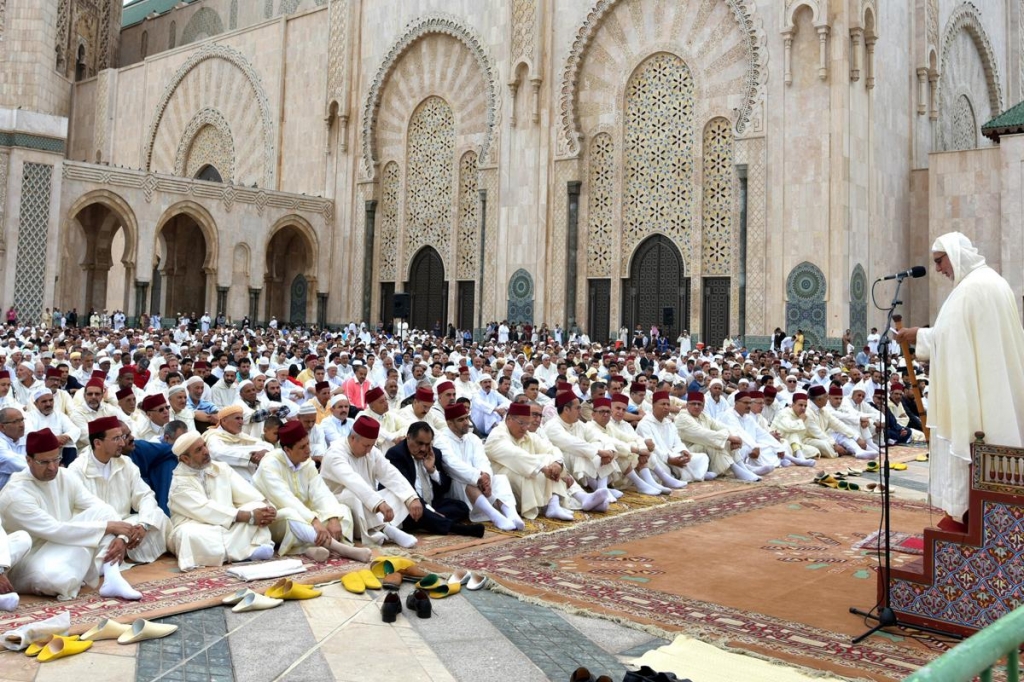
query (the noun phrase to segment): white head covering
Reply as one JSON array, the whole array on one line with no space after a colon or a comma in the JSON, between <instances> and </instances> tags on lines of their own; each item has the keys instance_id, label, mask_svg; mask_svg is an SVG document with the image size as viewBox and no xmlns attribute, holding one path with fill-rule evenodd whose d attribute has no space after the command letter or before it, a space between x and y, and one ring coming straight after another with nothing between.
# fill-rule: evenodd
<instances>
[{"instance_id":1,"label":"white head covering","mask_svg":"<svg viewBox=\"0 0 1024 682\"><path fill-rule=\"evenodd\" d=\"M195 431L187 431L176 439L172 447L172 452L179 457L184 453L196 442L202 438L199 433Z\"/></svg>"},{"instance_id":2,"label":"white head covering","mask_svg":"<svg viewBox=\"0 0 1024 682\"><path fill-rule=\"evenodd\" d=\"M986 265L984 257L980 255L969 239L960 232L950 232L937 238L931 249L933 253L941 252L946 254L953 268L954 278L954 286L958 285L966 276L975 270Z\"/></svg>"},{"instance_id":3,"label":"white head covering","mask_svg":"<svg viewBox=\"0 0 1024 682\"><path fill-rule=\"evenodd\" d=\"M40 398L48 395L52 396L52 392L49 388L42 387L32 392L30 396L31 402L34 403Z\"/></svg>"}]
</instances>

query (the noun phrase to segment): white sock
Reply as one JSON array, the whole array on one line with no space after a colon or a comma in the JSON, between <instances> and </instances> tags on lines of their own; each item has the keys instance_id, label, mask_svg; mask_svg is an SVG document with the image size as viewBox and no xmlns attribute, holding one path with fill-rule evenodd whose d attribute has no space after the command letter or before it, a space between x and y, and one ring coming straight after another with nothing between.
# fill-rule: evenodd
<instances>
[{"instance_id":1,"label":"white sock","mask_svg":"<svg viewBox=\"0 0 1024 682\"><path fill-rule=\"evenodd\" d=\"M792 461L791 462L799 466L809 467L813 467L816 465L816 461L802 457L799 457L795 455L790 455L785 458Z\"/></svg>"},{"instance_id":2,"label":"white sock","mask_svg":"<svg viewBox=\"0 0 1024 682\"><path fill-rule=\"evenodd\" d=\"M661 466L655 467L654 472L662 482L663 486L673 489L679 489L684 488L688 483L673 476L667 467Z\"/></svg>"},{"instance_id":3,"label":"white sock","mask_svg":"<svg viewBox=\"0 0 1024 682\"><path fill-rule=\"evenodd\" d=\"M865 450L860 453L856 454L856 459L861 460L874 460L878 458L878 453L876 452Z\"/></svg>"},{"instance_id":4,"label":"white sock","mask_svg":"<svg viewBox=\"0 0 1024 682\"><path fill-rule=\"evenodd\" d=\"M619 499L625 494L623 492L614 488L608 487L603 489L609 495L613 498L613 502Z\"/></svg>"},{"instance_id":5,"label":"white sock","mask_svg":"<svg viewBox=\"0 0 1024 682\"><path fill-rule=\"evenodd\" d=\"M574 520L574 513L560 506L560 501L557 495L553 495L547 507L546 507L544 515L548 518L570 521Z\"/></svg>"},{"instance_id":6,"label":"white sock","mask_svg":"<svg viewBox=\"0 0 1024 682\"><path fill-rule=\"evenodd\" d=\"M320 546L314 546L308 548L303 552L304 556L317 563L323 563L329 559L330 553L328 549Z\"/></svg>"},{"instance_id":7,"label":"white sock","mask_svg":"<svg viewBox=\"0 0 1024 682\"><path fill-rule=\"evenodd\" d=\"M408 549L415 547L418 542L417 538L409 534L390 524L385 524L383 531L388 539L402 547Z\"/></svg>"},{"instance_id":8,"label":"white sock","mask_svg":"<svg viewBox=\"0 0 1024 682\"><path fill-rule=\"evenodd\" d=\"M252 553L249 558L250 561L265 561L271 559L274 553L274 546L271 544L264 544L256 548Z\"/></svg>"},{"instance_id":9,"label":"white sock","mask_svg":"<svg viewBox=\"0 0 1024 682\"><path fill-rule=\"evenodd\" d=\"M789 467L793 465L793 461L792 463L788 458L784 457L780 460L780 465L783 467Z\"/></svg>"},{"instance_id":10,"label":"white sock","mask_svg":"<svg viewBox=\"0 0 1024 682\"><path fill-rule=\"evenodd\" d=\"M343 557L362 562L369 562L372 557L372 551L368 548L358 548L333 539L329 548L330 552L337 554Z\"/></svg>"},{"instance_id":11,"label":"white sock","mask_svg":"<svg viewBox=\"0 0 1024 682\"><path fill-rule=\"evenodd\" d=\"M603 512L607 510L609 504L609 500L602 490L594 493L578 493L574 496L576 500L580 502L584 511L592 511Z\"/></svg>"},{"instance_id":12,"label":"white sock","mask_svg":"<svg viewBox=\"0 0 1024 682\"><path fill-rule=\"evenodd\" d=\"M753 467L750 469L755 475L760 476L764 476L770 473L774 470L773 466L769 464L765 464L757 467Z\"/></svg>"},{"instance_id":13,"label":"white sock","mask_svg":"<svg viewBox=\"0 0 1024 682\"><path fill-rule=\"evenodd\" d=\"M731 466L731 470L735 477L739 480L747 482L756 482L761 480L760 477L739 463L733 463Z\"/></svg>"},{"instance_id":14,"label":"white sock","mask_svg":"<svg viewBox=\"0 0 1024 682\"><path fill-rule=\"evenodd\" d=\"M656 487L644 481L636 471L630 471L626 476L640 494L649 495L660 495L662 491L661 491L660 487Z\"/></svg>"},{"instance_id":15,"label":"white sock","mask_svg":"<svg viewBox=\"0 0 1024 682\"><path fill-rule=\"evenodd\" d=\"M19 604L20 600L18 593L14 592L0 595L0 611L13 612Z\"/></svg>"},{"instance_id":16,"label":"white sock","mask_svg":"<svg viewBox=\"0 0 1024 682\"><path fill-rule=\"evenodd\" d=\"M509 521L513 523L514 529L520 531L525 529L525 524L514 507L506 503L498 501L501 505L500 511Z\"/></svg>"},{"instance_id":17,"label":"white sock","mask_svg":"<svg viewBox=\"0 0 1024 682\"><path fill-rule=\"evenodd\" d=\"M507 531L515 530L515 526L512 521L508 519L495 509L487 499L481 493L477 498L474 504L474 509L486 515L491 522L500 530Z\"/></svg>"},{"instance_id":18,"label":"white sock","mask_svg":"<svg viewBox=\"0 0 1024 682\"><path fill-rule=\"evenodd\" d=\"M299 541L304 544L311 545L315 544L316 540L316 532L311 524L293 520L289 522L289 528Z\"/></svg>"},{"instance_id":19,"label":"white sock","mask_svg":"<svg viewBox=\"0 0 1024 682\"><path fill-rule=\"evenodd\" d=\"M663 494L671 492L671 489L660 484L654 477L650 468L644 468L639 471L639 477L651 487L658 490Z\"/></svg>"},{"instance_id":20,"label":"white sock","mask_svg":"<svg viewBox=\"0 0 1024 682\"><path fill-rule=\"evenodd\" d=\"M719 476L715 473L708 470L703 477L704 482L705 481L710 481L714 480Z\"/></svg>"},{"instance_id":21,"label":"white sock","mask_svg":"<svg viewBox=\"0 0 1024 682\"><path fill-rule=\"evenodd\" d=\"M134 589L130 585L121 574L119 565L110 562L103 564L103 574L104 578L103 583L99 590L100 597L112 597L136 601L142 599L142 594Z\"/></svg>"}]
</instances>

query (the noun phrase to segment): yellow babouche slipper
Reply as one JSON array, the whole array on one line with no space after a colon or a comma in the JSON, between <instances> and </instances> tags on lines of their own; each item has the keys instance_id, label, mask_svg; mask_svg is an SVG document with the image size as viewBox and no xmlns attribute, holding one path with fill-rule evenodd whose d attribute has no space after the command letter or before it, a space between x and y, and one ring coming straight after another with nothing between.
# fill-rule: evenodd
<instances>
[{"instance_id":1,"label":"yellow babouche slipper","mask_svg":"<svg viewBox=\"0 0 1024 682\"><path fill-rule=\"evenodd\" d=\"M291 600L299 600L315 598L321 596L322 592L309 585L295 582L289 579L282 579L266 590L264 594L268 597L276 599Z\"/></svg>"},{"instance_id":2,"label":"yellow babouche slipper","mask_svg":"<svg viewBox=\"0 0 1024 682\"><path fill-rule=\"evenodd\" d=\"M461 584L457 579L440 585L434 588L427 590L429 596L434 599L441 599L459 593L461 589Z\"/></svg>"},{"instance_id":3,"label":"yellow babouche slipper","mask_svg":"<svg viewBox=\"0 0 1024 682\"><path fill-rule=\"evenodd\" d=\"M66 638L62 636L54 636L38 654L37 659L41 662L45 662L78 654L87 650L93 645L93 641L82 641L78 639Z\"/></svg>"},{"instance_id":4,"label":"yellow babouche slipper","mask_svg":"<svg viewBox=\"0 0 1024 682\"><path fill-rule=\"evenodd\" d=\"M341 577L341 585L348 591L355 594L363 594L367 587L361 575L360 569L346 574Z\"/></svg>"},{"instance_id":5,"label":"yellow babouche slipper","mask_svg":"<svg viewBox=\"0 0 1024 682\"><path fill-rule=\"evenodd\" d=\"M72 636L60 635L52 635L46 639L31 643L25 651L25 655L31 657L37 656L54 637L62 637L69 640L79 640L81 636L77 635Z\"/></svg>"},{"instance_id":6,"label":"yellow babouche slipper","mask_svg":"<svg viewBox=\"0 0 1024 682\"><path fill-rule=\"evenodd\" d=\"M375 577L379 579L395 572L400 572L417 564L416 562L405 557L397 556L378 556L373 559L370 569Z\"/></svg>"},{"instance_id":7,"label":"yellow babouche slipper","mask_svg":"<svg viewBox=\"0 0 1024 682\"><path fill-rule=\"evenodd\" d=\"M378 590L382 589L382 584L370 569L360 569L358 572L359 577L363 582L366 589L374 590Z\"/></svg>"}]
</instances>

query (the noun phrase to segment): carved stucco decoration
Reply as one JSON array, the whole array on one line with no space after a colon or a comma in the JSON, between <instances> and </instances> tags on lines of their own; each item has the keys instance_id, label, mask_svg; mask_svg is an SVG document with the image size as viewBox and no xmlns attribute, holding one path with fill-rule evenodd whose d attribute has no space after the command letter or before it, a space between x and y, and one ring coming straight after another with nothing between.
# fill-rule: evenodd
<instances>
[{"instance_id":1,"label":"carved stucco decoration","mask_svg":"<svg viewBox=\"0 0 1024 682\"><path fill-rule=\"evenodd\" d=\"M225 183L232 183L235 171L236 151L231 128L224 116L217 109L203 108L190 121L180 139L175 159L174 175L189 177L198 169L195 165L197 161L196 157L201 156L204 164L208 163L216 167ZM196 138L207 127L213 128L218 134L213 138L214 148L210 150L197 150L196 145L202 141Z\"/></svg>"},{"instance_id":2,"label":"carved stucco decoration","mask_svg":"<svg viewBox=\"0 0 1024 682\"><path fill-rule=\"evenodd\" d=\"M149 171L170 173L175 170L179 147L182 142L187 124L175 106L168 117L169 106L179 87L190 82L189 75L195 70L213 66L219 62L229 64L226 76L244 78L251 97L237 97L238 89L223 87L213 90L195 85L198 105L218 110L234 129L248 131L236 153L236 182L247 185L257 181L261 187L274 187L275 167L275 126L267 97L258 74L241 53L227 46L209 43L199 48L178 70L167 85L157 107L147 134L143 156L145 167ZM197 112L183 112L191 119Z\"/></svg>"},{"instance_id":3,"label":"carved stucco decoration","mask_svg":"<svg viewBox=\"0 0 1024 682\"><path fill-rule=\"evenodd\" d=\"M494 140L498 117L499 95L496 70L486 51L482 40L458 18L445 14L437 13L418 18L409 24L402 35L387 53L373 79L363 108L362 127L362 148L363 174L368 179L374 178L378 161L377 124L382 94L392 71L406 52L421 39L431 34L445 34L461 42L468 48L483 75L486 99L486 134L479 150L480 166L494 165L496 152ZM450 97L458 93L444 93Z\"/></svg>"},{"instance_id":4,"label":"carved stucco decoration","mask_svg":"<svg viewBox=\"0 0 1024 682\"><path fill-rule=\"evenodd\" d=\"M595 124L584 119L600 119L602 111L587 111L600 107L602 99L610 106L614 106L617 85L627 79L631 70L651 52L651 46L678 54L700 78L699 97L708 101L707 108L734 121L735 132L741 136L754 123L763 100L767 76L766 36L752 0L721 0L717 2L684 0L662 5L655 0L599 0L578 29L568 52L562 73L557 121L557 158L579 157L581 139ZM604 63L606 72L618 71L617 81L609 84L587 74L587 64L592 58ZM645 20L649 16L658 16L656 23ZM590 103L580 101L584 93Z\"/></svg>"}]
</instances>

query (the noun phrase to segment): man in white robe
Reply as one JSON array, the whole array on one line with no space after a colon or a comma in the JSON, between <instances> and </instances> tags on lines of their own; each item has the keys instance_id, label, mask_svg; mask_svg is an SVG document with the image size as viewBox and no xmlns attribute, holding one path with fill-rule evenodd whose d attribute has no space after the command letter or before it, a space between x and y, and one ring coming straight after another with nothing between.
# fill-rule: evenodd
<instances>
[{"instance_id":1,"label":"man in white robe","mask_svg":"<svg viewBox=\"0 0 1024 682\"><path fill-rule=\"evenodd\" d=\"M170 406L162 393L147 395L138 408L144 417L134 421L132 425L132 431L136 440L152 442L162 442L164 433L164 428L170 420Z\"/></svg>"},{"instance_id":2,"label":"man in white robe","mask_svg":"<svg viewBox=\"0 0 1024 682\"><path fill-rule=\"evenodd\" d=\"M230 365L223 369L223 375L214 385L211 389L211 402L219 408L227 407L235 403L238 395L237 388L235 382L237 375L237 368Z\"/></svg>"},{"instance_id":3,"label":"man in white robe","mask_svg":"<svg viewBox=\"0 0 1024 682\"><path fill-rule=\"evenodd\" d=\"M413 402L399 409L395 415L396 419L406 429L413 423L417 421L426 421L433 429L435 434L439 434L447 428L447 423L442 412L433 409L435 401L433 390L426 387L420 387L413 395Z\"/></svg>"},{"instance_id":4,"label":"man in white robe","mask_svg":"<svg viewBox=\"0 0 1024 682\"><path fill-rule=\"evenodd\" d=\"M755 482L761 479L744 464L745 457L739 453L744 441L741 437L732 433L729 427L707 415L704 410L705 404L705 395L697 390L687 394L686 410L677 415L675 421L680 439L686 447L703 451L709 456L709 468L714 474L721 475L731 472L737 479L746 482Z\"/></svg>"},{"instance_id":5,"label":"man in white robe","mask_svg":"<svg viewBox=\"0 0 1024 682\"><path fill-rule=\"evenodd\" d=\"M478 382L480 388L471 401L471 419L475 428L486 437L494 427L503 420L508 408L510 401L503 397L495 390L493 378L487 373L483 373Z\"/></svg>"},{"instance_id":6,"label":"man in white robe","mask_svg":"<svg viewBox=\"0 0 1024 682\"><path fill-rule=\"evenodd\" d=\"M39 431L47 427L57 436L62 448L76 449L76 443L81 436L80 430L71 420L68 416L56 409L55 396L49 388L43 387L35 391L31 397L33 409L26 413L26 432Z\"/></svg>"},{"instance_id":7,"label":"man in white robe","mask_svg":"<svg viewBox=\"0 0 1024 682\"><path fill-rule=\"evenodd\" d=\"M210 456L213 460L227 464L247 482L251 482L252 476L262 459L272 448L263 441L242 432L243 422L243 415L241 406L234 404L219 410L219 424L217 428L208 429L202 436L208 447Z\"/></svg>"},{"instance_id":8,"label":"man in white robe","mask_svg":"<svg viewBox=\"0 0 1024 682\"><path fill-rule=\"evenodd\" d=\"M649 461L650 451L645 440L636 434L632 427L621 423L622 415L625 411L628 397L620 395L622 402L615 407L611 398L603 397L594 398L591 419L588 425L614 448L619 472L610 478L610 482L620 487L632 485L639 494L658 496L663 492L660 486L651 485L638 474L642 457L644 466ZM622 428L617 428L612 416L617 409L620 413L618 418Z\"/></svg>"},{"instance_id":9,"label":"man in white robe","mask_svg":"<svg viewBox=\"0 0 1024 682\"><path fill-rule=\"evenodd\" d=\"M322 430L327 448L337 441L346 438L351 431L352 421L349 417L349 401L345 395L341 394L332 397L329 404L332 415L318 425Z\"/></svg>"},{"instance_id":10,"label":"man in white robe","mask_svg":"<svg viewBox=\"0 0 1024 682\"><path fill-rule=\"evenodd\" d=\"M606 511L609 503L622 495L620 491L608 490L609 477L621 473L617 463L615 447L595 429L580 419L580 402L574 392L562 391L556 395L556 416L547 421L541 429L544 436L562 452L570 475L583 485L590 487L592 491L582 503L584 511Z\"/></svg>"},{"instance_id":11,"label":"man in white robe","mask_svg":"<svg viewBox=\"0 0 1024 682\"><path fill-rule=\"evenodd\" d=\"M785 446L766 429L758 424L757 420L751 412L753 397L749 400L745 399L737 393L733 409L722 416L721 423L730 428L730 432L741 437L743 444L738 450L742 463L757 476L765 476L781 465L781 453Z\"/></svg>"},{"instance_id":12,"label":"man in white robe","mask_svg":"<svg viewBox=\"0 0 1024 682\"><path fill-rule=\"evenodd\" d=\"M86 453L88 447L87 432L88 423L102 417L113 416L127 423L132 421L118 406L105 402L106 388L104 382L99 379L90 379L79 392L83 397L83 404L77 406L73 412L71 418L80 431L80 436L77 442L80 457Z\"/></svg>"},{"instance_id":13,"label":"man in white robe","mask_svg":"<svg viewBox=\"0 0 1024 682\"><path fill-rule=\"evenodd\" d=\"M16 531L8 534L0 523L0 611L10 612L15 610L20 602L20 598L8 576L13 568L27 555L32 546L32 540L26 531Z\"/></svg>"},{"instance_id":14,"label":"man in white robe","mask_svg":"<svg viewBox=\"0 0 1024 682\"><path fill-rule=\"evenodd\" d=\"M709 470L710 461L707 454L687 448L681 441L675 424L670 414L669 391L657 391L652 397L651 411L637 424L637 434L643 437L652 439L656 446L652 457L654 473L664 487L675 488L685 487L688 482L712 480L718 476Z\"/></svg>"},{"instance_id":15,"label":"man in white robe","mask_svg":"<svg viewBox=\"0 0 1024 682\"><path fill-rule=\"evenodd\" d=\"M380 425L378 441L376 445L381 452L385 452L392 447L405 436L407 425L403 427L402 423L390 409L388 404L387 397L382 388L376 387L369 390L366 394L366 408L360 412L357 416L365 416L374 420Z\"/></svg>"},{"instance_id":16,"label":"man in white robe","mask_svg":"<svg viewBox=\"0 0 1024 682\"><path fill-rule=\"evenodd\" d=\"M809 421L814 421L820 430L827 435L837 454L847 454L852 455L859 459L874 459L876 454L866 449L867 442L856 432L828 409L829 391L835 391L837 396L842 397L842 389L837 386L830 389L816 385L810 389L808 393L809 400L807 411Z\"/></svg>"},{"instance_id":17,"label":"man in white robe","mask_svg":"<svg viewBox=\"0 0 1024 682\"><path fill-rule=\"evenodd\" d=\"M172 527L169 543L172 552L177 556L179 568L186 571L205 566L220 566L226 563L246 560L261 561L270 559L274 552L270 527L276 519L277 511L260 492L225 463L212 460L206 443L196 432L186 432L176 440L172 450L180 461L173 474L168 500Z\"/></svg>"},{"instance_id":18,"label":"man in white robe","mask_svg":"<svg viewBox=\"0 0 1024 682\"><path fill-rule=\"evenodd\" d=\"M862 458L867 459L875 459L879 453L878 441L866 436L864 426L870 423L870 419L852 407L852 398L845 395L845 389L839 389L831 387L828 394L828 401L823 410L836 420L845 426L854 434L857 443L863 443L863 448L867 454Z\"/></svg>"}]
</instances>

